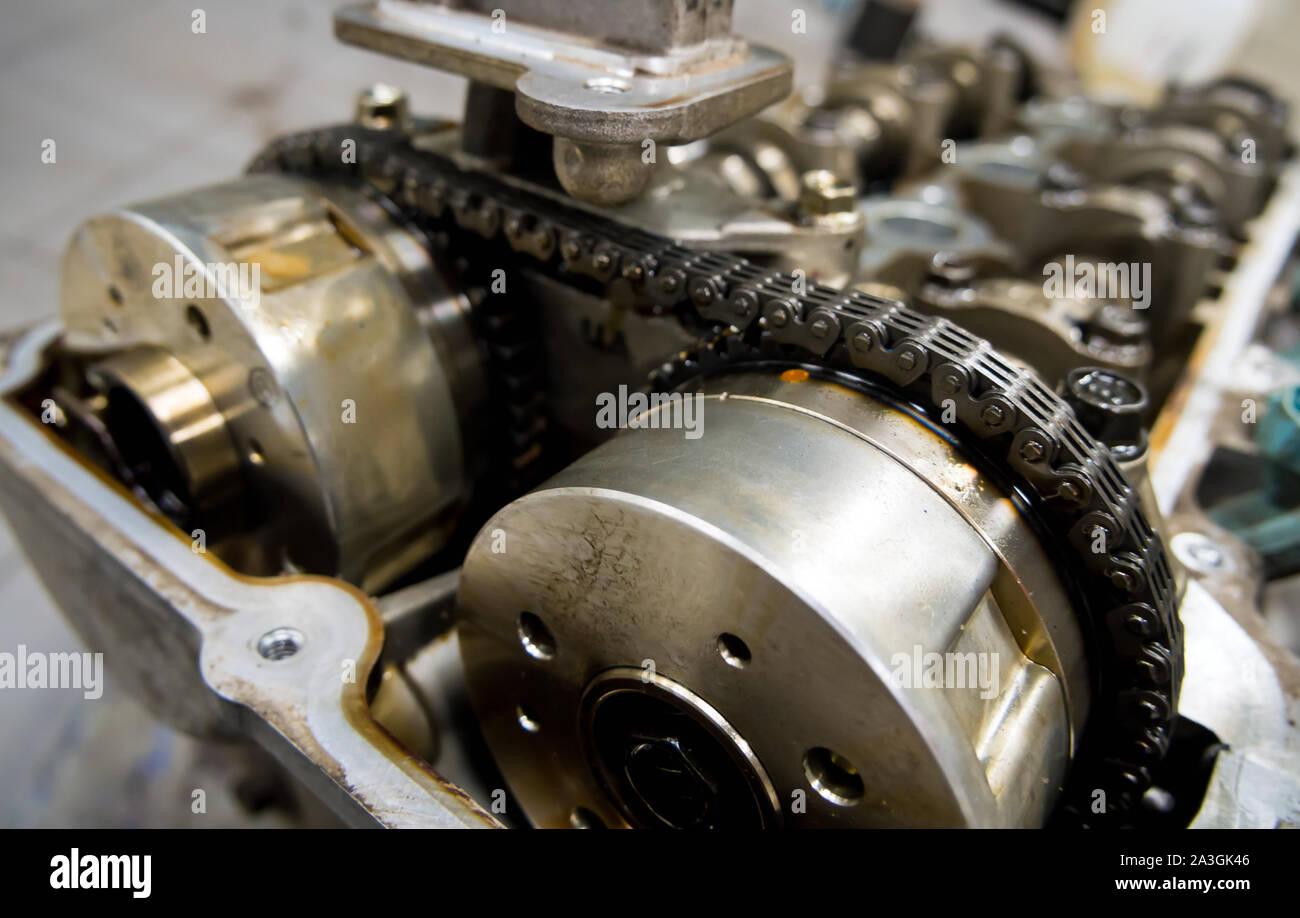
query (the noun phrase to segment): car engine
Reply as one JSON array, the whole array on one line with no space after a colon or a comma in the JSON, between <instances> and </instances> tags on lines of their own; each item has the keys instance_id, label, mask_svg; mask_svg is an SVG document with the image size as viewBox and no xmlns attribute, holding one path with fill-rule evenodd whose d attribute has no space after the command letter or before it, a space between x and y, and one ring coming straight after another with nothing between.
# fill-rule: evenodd
<instances>
[{"instance_id":1,"label":"car engine","mask_svg":"<svg viewBox=\"0 0 1300 918\"><path fill-rule=\"evenodd\" d=\"M197 737L256 743L349 825L519 828L1267 827L1300 825L1300 260L1300 180L1287 105L1266 86L1234 76L1169 88L1149 106L1105 101L1007 36L969 47L939 42L910 28L914 3L869 1L819 81L796 91L790 58L733 33L733 0L368 0L334 13L339 42L469 79L462 120L423 118L393 85L363 89L350 121L275 138L232 180L89 217L70 237L61 269L59 319L6 333L0 409L0 505L51 596L112 671L159 719Z\"/></svg>"}]
</instances>

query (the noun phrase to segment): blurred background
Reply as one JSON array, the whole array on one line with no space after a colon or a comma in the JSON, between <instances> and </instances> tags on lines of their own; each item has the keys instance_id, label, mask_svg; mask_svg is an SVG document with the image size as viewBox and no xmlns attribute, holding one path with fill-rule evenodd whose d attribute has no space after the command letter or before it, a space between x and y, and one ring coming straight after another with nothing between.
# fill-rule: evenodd
<instances>
[{"instance_id":1,"label":"blurred background","mask_svg":"<svg viewBox=\"0 0 1300 918\"><path fill-rule=\"evenodd\" d=\"M0 0L0 329L11 329L56 315L61 248L78 223L97 212L234 177L268 140L292 130L350 119L356 91L372 82L385 81L408 90L414 112L457 118L465 87L464 80L342 46L332 39L331 13L342 0L185 0ZM74 690L0 691L0 826L185 826L332 825L334 820L308 801L300 801L252 752L201 745L160 725L115 687L109 674L102 698L88 702ZM1079 67L1090 89L1108 95L1148 100L1169 79L1197 81L1230 71L1259 79L1300 106L1300 3L1280 0L925 0L918 27L940 40L976 43L998 31L1010 31L1037 57ZM801 87L817 83L855 12L856 0L736 0L735 31L792 55ZM5 524L0 520L0 652L83 650L40 586ZM1091 13L1101 8L1108 17L1106 40L1086 40ZM807 33L791 35L791 11L806 12ZM56 141L56 163L42 163L42 143ZM206 813L191 812L193 790L206 794ZM204 10L206 31L197 35L191 28L195 9Z\"/></svg>"}]
</instances>

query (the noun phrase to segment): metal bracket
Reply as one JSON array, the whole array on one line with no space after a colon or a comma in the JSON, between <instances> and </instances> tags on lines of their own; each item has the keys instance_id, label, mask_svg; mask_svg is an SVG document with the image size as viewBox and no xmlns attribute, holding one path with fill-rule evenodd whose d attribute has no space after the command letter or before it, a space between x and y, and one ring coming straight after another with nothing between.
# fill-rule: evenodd
<instances>
[{"instance_id":1,"label":"metal bracket","mask_svg":"<svg viewBox=\"0 0 1300 918\"><path fill-rule=\"evenodd\" d=\"M446 71L516 93L516 112L526 124L565 142L556 144L557 173L568 191L583 200L604 204L620 203L638 196L650 172L642 156L645 141L678 145L705 137L787 96L792 86L792 65L785 55L729 35L730 3L717 0L576 0L560 21L543 15L533 0L497 0L497 8L487 13L438 3L409 0L374 0L339 10L334 17L336 36L343 42ZM607 39L556 29L581 24L586 28L615 29ZM644 19L643 37L636 46L626 14Z\"/></svg>"}]
</instances>

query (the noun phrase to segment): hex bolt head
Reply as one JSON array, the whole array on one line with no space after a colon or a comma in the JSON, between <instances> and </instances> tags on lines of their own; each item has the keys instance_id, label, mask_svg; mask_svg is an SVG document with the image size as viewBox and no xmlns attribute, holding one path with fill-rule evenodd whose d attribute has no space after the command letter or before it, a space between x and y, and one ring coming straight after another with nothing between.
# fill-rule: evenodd
<instances>
[{"instance_id":1,"label":"hex bolt head","mask_svg":"<svg viewBox=\"0 0 1300 918\"><path fill-rule=\"evenodd\" d=\"M366 88L358 95L355 112L356 121L364 127L375 130L400 130L410 127L409 101L405 92L400 89L384 83L376 83Z\"/></svg>"},{"instance_id":2,"label":"hex bolt head","mask_svg":"<svg viewBox=\"0 0 1300 918\"><path fill-rule=\"evenodd\" d=\"M798 209L801 217L814 219L856 212L857 206L857 192L853 184L840 178L837 174L828 170L814 170L803 174Z\"/></svg>"},{"instance_id":3,"label":"hex bolt head","mask_svg":"<svg viewBox=\"0 0 1300 918\"><path fill-rule=\"evenodd\" d=\"M1063 395L1086 430L1112 449L1140 444L1144 441L1148 398L1145 389L1140 383L1112 370L1096 367L1081 367L1070 372L1065 380Z\"/></svg>"}]
</instances>

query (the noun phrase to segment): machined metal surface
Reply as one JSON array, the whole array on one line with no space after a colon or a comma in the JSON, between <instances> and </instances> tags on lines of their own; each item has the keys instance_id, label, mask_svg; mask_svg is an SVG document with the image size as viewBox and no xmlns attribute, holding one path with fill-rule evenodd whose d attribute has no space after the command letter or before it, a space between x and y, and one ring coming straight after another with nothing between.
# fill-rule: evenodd
<instances>
[{"instance_id":1,"label":"machined metal surface","mask_svg":"<svg viewBox=\"0 0 1300 918\"><path fill-rule=\"evenodd\" d=\"M728 746L765 790L740 824L837 825L1027 825L1040 823L1053 804L1074 739L1089 706L1086 661L1067 595L1012 504L932 431L868 396L832 384L751 374L710 380L701 407L706 433L696 441L673 429L630 429L491 519L469 554L462 574L459 633L471 697L502 768L535 823L565 826L578 811L596 814L606 823L656 824L645 814L646 798L610 784L623 766L592 733L584 701L609 671L630 671L631 693L663 681L699 700L686 719L698 724L702 702L734 736ZM968 654L997 669L996 685L937 688L891 682L900 653ZM653 736L658 717L649 710L626 713L625 734ZM819 750L832 750L839 770L857 776L828 789ZM789 808L798 791L808 796L807 812ZM505 533L506 551L493 552L493 532ZM868 546L893 545L887 561ZM724 818L704 805L699 820Z\"/></svg>"},{"instance_id":2,"label":"machined metal surface","mask_svg":"<svg viewBox=\"0 0 1300 918\"><path fill-rule=\"evenodd\" d=\"M257 574L290 568L337 575L356 583L380 584L441 545L449 519L468 496L473 459L469 434L482 398L483 374L468 326L468 302L444 286L424 247L375 202L350 189L321 187L293 179L259 176L93 219L77 232L65 257L62 296L68 350L116 354L93 364L88 374L106 393L110 426L119 392L158 424L185 477L238 479L265 512L220 549L238 567ZM207 441L168 428L167 413L196 397L204 403Z\"/></svg>"}]
</instances>

